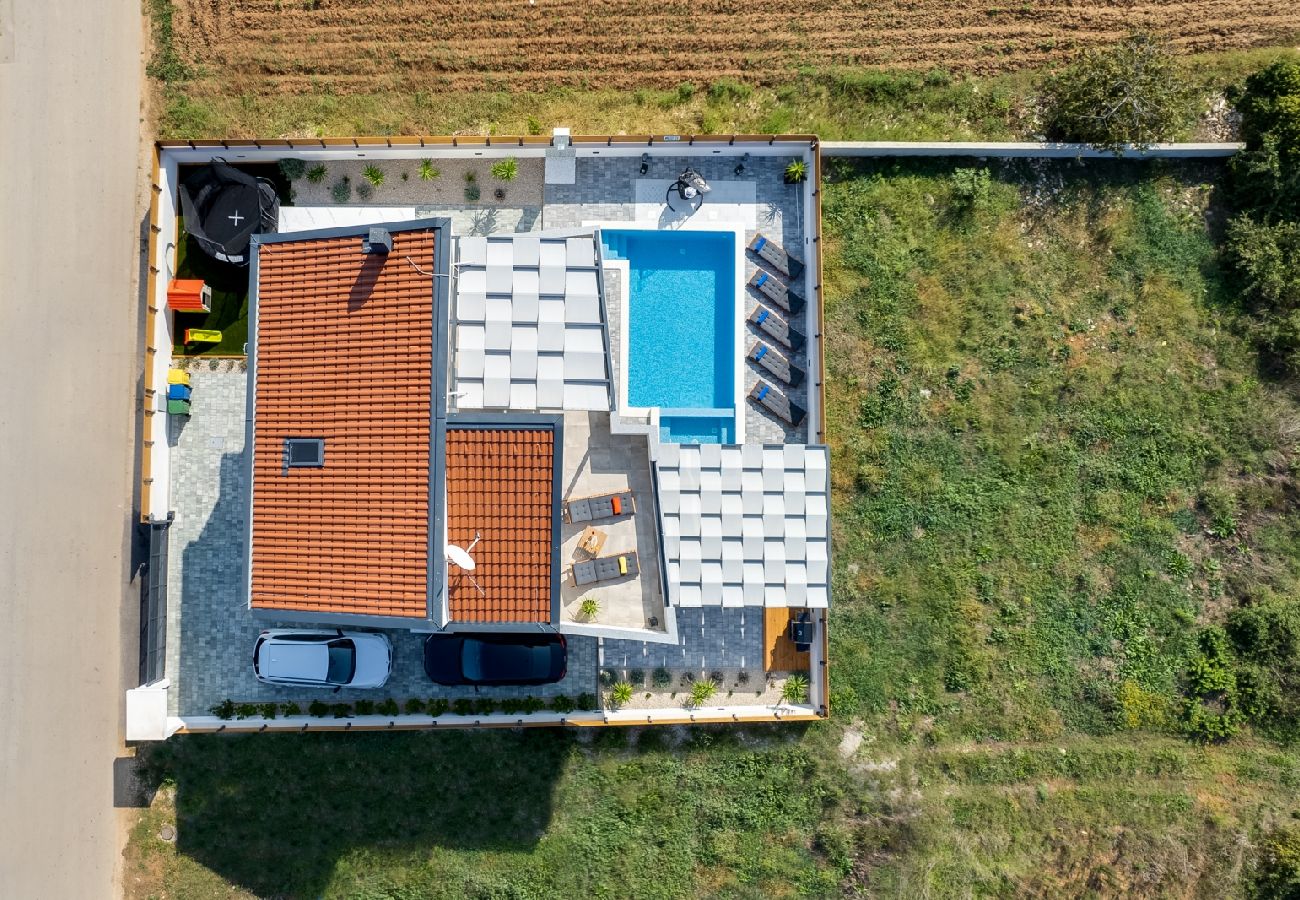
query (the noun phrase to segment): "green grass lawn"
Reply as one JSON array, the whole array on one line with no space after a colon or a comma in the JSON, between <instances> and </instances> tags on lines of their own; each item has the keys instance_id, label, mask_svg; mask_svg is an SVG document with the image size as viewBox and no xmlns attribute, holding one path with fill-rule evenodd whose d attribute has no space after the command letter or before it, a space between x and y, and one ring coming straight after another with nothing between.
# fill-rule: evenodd
<instances>
[{"instance_id":1,"label":"green grass lawn","mask_svg":"<svg viewBox=\"0 0 1300 900\"><path fill-rule=\"evenodd\" d=\"M208 314L176 313L173 321L174 355L199 356L218 356L243 355L248 333L248 268L222 263L205 254L194 239L185 233L183 217L177 216L177 227L179 236L176 257L176 278L202 279L212 288L211 310ZM184 344L184 335L187 328L217 330L222 332L222 341L212 344L204 343Z\"/></svg>"},{"instance_id":2,"label":"green grass lawn","mask_svg":"<svg viewBox=\"0 0 1300 900\"><path fill-rule=\"evenodd\" d=\"M132 835L125 868L128 896L465 897L1199 896L1243 896L1261 831L1296 810L1300 753L1247 731L1222 746L1201 747L1181 735L1183 684L1197 629L1250 596L1295 595L1300 563L1293 438L1300 408L1289 387L1262 380L1214 246L1220 166L1123 163L990 164L987 180L968 164L940 160L833 168L825 193L828 402L834 497L834 607L831 623L832 720L806 728L641 730L568 733L188 737L147 751L154 777L166 786ZM159 825L176 821L176 845L155 838Z\"/></svg>"}]
</instances>

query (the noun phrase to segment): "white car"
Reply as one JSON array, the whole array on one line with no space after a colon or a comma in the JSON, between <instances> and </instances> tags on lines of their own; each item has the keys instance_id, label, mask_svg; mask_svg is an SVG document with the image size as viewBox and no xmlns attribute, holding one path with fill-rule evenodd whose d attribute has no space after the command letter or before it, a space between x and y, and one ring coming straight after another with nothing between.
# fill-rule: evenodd
<instances>
[{"instance_id":1,"label":"white car","mask_svg":"<svg viewBox=\"0 0 1300 900\"><path fill-rule=\"evenodd\" d=\"M273 684L323 688L378 688L385 684L391 672L392 662L392 646L386 635L365 632L325 631L302 631L287 629L273 629L260 632L253 653L253 669L259 681Z\"/></svg>"}]
</instances>

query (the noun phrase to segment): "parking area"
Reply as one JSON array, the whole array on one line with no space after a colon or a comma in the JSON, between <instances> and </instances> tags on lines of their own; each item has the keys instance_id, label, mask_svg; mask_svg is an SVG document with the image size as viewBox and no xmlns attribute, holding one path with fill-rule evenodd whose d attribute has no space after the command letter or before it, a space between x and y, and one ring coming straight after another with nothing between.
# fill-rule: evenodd
<instances>
[{"instance_id":1,"label":"parking area","mask_svg":"<svg viewBox=\"0 0 1300 900\"><path fill-rule=\"evenodd\" d=\"M307 691L262 684L252 675L251 654L256 634L272 624L253 618L244 589L248 492L244 439L247 375L243 360L201 360L190 365L193 404L190 418L171 417L169 435L172 462L171 506L176 516L171 528L168 580L171 588L167 628L167 670L170 680L168 703L170 714L184 716L207 715L211 708L228 699L236 703L295 702L322 700L459 698L473 689L439 687L424 675L421 656L423 636L403 630L387 630L394 647L394 669L388 684L379 691ZM478 695L500 699L597 693L597 655L595 638L569 636L568 674L560 683L538 687L481 688Z\"/></svg>"}]
</instances>

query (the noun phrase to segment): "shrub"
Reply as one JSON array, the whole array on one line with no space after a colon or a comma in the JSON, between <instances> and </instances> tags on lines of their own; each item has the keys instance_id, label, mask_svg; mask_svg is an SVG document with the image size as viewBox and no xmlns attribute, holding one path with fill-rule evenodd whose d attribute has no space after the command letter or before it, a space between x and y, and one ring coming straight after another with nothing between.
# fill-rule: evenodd
<instances>
[{"instance_id":1,"label":"shrub","mask_svg":"<svg viewBox=\"0 0 1300 900\"><path fill-rule=\"evenodd\" d=\"M429 715L435 718L445 714L449 708L449 702L444 698L432 698L427 702L426 710Z\"/></svg>"},{"instance_id":2,"label":"shrub","mask_svg":"<svg viewBox=\"0 0 1300 900\"><path fill-rule=\"evenodd\" d=\"M529 714L538 712L544 709L546 705L544 701L538 698L531 696L523 698L522 704L522 708L524 712Z\"/></svg>"},{"instance_id":3,"label":"shrub","mask_svg":"<svg viewBox=\"0 0 1300 900\"><path fill-rule=\"evenodd\" d=\"M333 185L331 189L331 195L334 202L341 204L350 201L352 190L350 182L348 178L344 177Z\"/></svg>"},{"instance_id":4,"label":"shrub","mask_svg":"<svg viewBox=\"0 0 1300 900\"><path fill-rule=\"evenodd\" d=\"M425 711L425 705L424 701L418 698L409 698L404 705L404 712L408 715L417 715Z\"/></svg>"},{"instance_id":5,"label":"shrub","mask_svg":"<svg viewBox=\"0 0 1300 900\"><path fill-rule=\"evenodd\" d=\"M386 179L385 173L377 166L372 164L367 166L362 170L362 175L366 182L376 188L382 186Z\"/></svg>"},{"instance_id":6,"label":"shrub","mask_svg":"<svg viewBox=\"0 0 1300 900\"><path fill-rule=\"evenodd\" d=\"M466 171L464 177L465 182L468 184L473 184L477 182L477 177L475 171Z\"/></svg>"},{"instance_id":7,"label":"shrub","mask_svg":"<svg viewBox=\"0 0 1300 900\"><path fill-rule=\"evenodd\" d=\"M352 713L352 704L339 702L330 705L330 712L334 718L343 718L350 717Z\"/></svg>"},{"instance_id":8,"label":"shrub","mask_svg":"<svg viewBox=\"0 0 1300 900\"><path fill-rule=\"evenodd\" d=\"M676 102L679 104L687 103L693 98L696 91L696 85L691 82L683 82L678 85L676 89L675 96Z\"/></svg>"},{"instance_id":9,"label":"shrub","mask_svg":"<svg viewBox=\"0 0 1300 900\"><path fill-rule=\"evenodd\" d=\"M1300 154L1300 62L1293 60L1280 60L1246 78L1243 94L1235 105L1241 116L1241 135L1250 150L1260 150L1270 138L1274 140L1283 160L1295 160Z\"/></svg>"},{"instance_id":10,"label":"shrub","mask_svg":"<svg viewBox=\"0 0 1300 900\"><path fill-rule=\"evenodd\" d=\"M745 686L750 682L751 676L749 670L742 669L737 674L737 686Z\"/></svg>"},{"instance_id":11,"label":"shrub","mask_svg":"<svg viewBox=\"0 0 1300 900\"><path fill-rule=\"evenodd\" d=\"M279 707L277 703L271 702L261 704L259 708L261 716L266 719L276 719Z\"/></svg>"},{"instance_id":12,"label":"shrub","mask_svg":"<svg viewBox=\"0 0 1300 900\"><path fill-rule=\"evenodd\" d=\"M641 669L631 669L627 675L627 681L637 687L645 685L645 672Z\"/></svg>"},{"instance_id":13,"label":"shrub","mask_svg":"<svg viewBox=\"0 0 1300 900\"><path fill-rule=\"evenodd\" d=\"M354 710L357 715L372 715L375 711L375 703L371 700L362 699L355 702L354 706Z\"/></svg>"},{"instance_id":14,"label":"shrub","mask_svg":"<svg viewBox=\"0 0 1300 900\"><path fill-rule=\"evenodd\" d=\"M311 716L320 718L329 714L330 708L328 704L318 700L314 700L309 704L308 713Z\"/></svg>"},{"instance_id":15,"label":"shrub","mask_svg":"<svg viewBox=\"0 0 1300 900\"><path fill-rule=\"evenodd\" d=\"M589 692L585 692L578 695L575 701L576 708L583 711L591 711L597 709L597 699L595 695Z\"/></svg>"},{"instance_id":16,"label":"shrub","mask_svg":"<svg viewBox=\"0 0 1300 900\"><path fill-rule=\"evenodd\" d=\"M616 709L626 704L632 699L633 693L633 686L626 682L617 682L611 689L609 697L611 706Z\"/></svg>"},{"instance_id":17,"label":"shrub","mask_svg":"<svg viewBox=\"0 0 1300 900\"><path fill-rule=\"evenodd\" d=\"M390 717L398 715L401 712L398 704L393 698L387 698L376 706L376 712L381 715Z\"/></svg>"},{"instance_id":18,"label":"shrub","mask_svg":"<svg viewBox=\"0 0 1300 900\"><path fill-rule=\"evenodd\" d=\"M1291 374L1300 373L1300 222L1285 221L1272 225L1257 222L1248 216L1238 216L1229 224L1225 244L1225 256L1240 278L1244 297L1257 316L1256 338L1272 367Z\"/></svg>"},{"instance_id":19,"label":"shrub","mask_svg":"<svg viewBox=\"0 0 1300 900\"><path fill-rule=\"evenodd\" d=\"M954 204L960 211L966 212L987 206L990 192L991 176L989 168L956 168L952 174L952 188Z\"/></svg>"},{"instance_id":20,"label":"shrub","mask_svg":"<svg viewBox=\"0 0 1300 900\"><path fill-rule=\"evenodd\" d=\"M236 717L239 719L245 719L258 715L259 708L255 705L250 703L243 703L238 706L236 710Z\"/></svg>"},{"instance_id":21,"label":"shrub","mask_svg":"<svg viewBox=\"0 0 1300 900\"><path fill-rule=\"evenodd\" d=\"M1224 628L1240 656L1263 663L1280 663L1300 660L1300 602L1277 599L1237 608L1228 614Z\"/></svg>"},{"instance_id":22,"label":"shrub","mask_svg":"<svg viewBox=\"0 0 1300 900\"><path fill-rule=\"evenodd\" d=\"M1043 87L1044 116L1050 138L1082 142L1101 149L1122 150L1127 144L1140 148L1171 137L1190 115L1191 99L1181 68L1162 39L1150 34L1137 33L1112 48L1085 50L1077 61L1048 78Z\"/></svg>"},{"instance_id":23,"label":"shrub","mask_svg":"<svg viewBox=\"0 0 1300 900\"><path fill-rule=\"evenodd\" d=\"M491 169L492 176L498 180L505 182L511 182L517 178L518 174L518 163L515 157L507 157L492 164Z\"/></svg>"},{"instance_id":24,"label":"shrub","mask_svg":"<svg viewBox=\"0 0 1300 900\"><path fill-rule=\"evenodd\" d=\"M464 197L467 202L476 202L480 199L481 193L480 187L474 183L469 183L464 191Z\"/></svg>"},{"instance_id":25,"label":"shrub","mask_svg":"<svg viewBox=\"0 0 1300 900\"><path fill-rule=\"evenodd\" d=\"M315 184L321 183L325 178L327 174L327 167L323 164L318 164L306 171L306 177L309 182Z\"/></svg>"},{"instance_id":26,"label":"shrub","mask_svg":"<svg viewBox=\"0 0 1300 900\"><path fill-rule=\"evenodd\" d=\"M601 685L607 687L615 683L617 679L614 671L610 669L600 669L598 676L598 680Z\"/></svg>"},{"instance_id":27,"label":"shrub","mask_svg":"<svg viewBox=\"0 0 1300 900\"><path fill-rule=\"evenodd\" d=\"M366 201L370 199L374 190L370 183L364 181L357 185L356 191L359 199L363 201Z\"/></svg>"},{"instance_id":28,"label":"shrub","mask_svg":"<svg viewBox=\"0 0 1300 900\"><path fill-rule=\"evenodd\" d=\"M792 704L800 704L807 701L809 684L807 677L801 674L792 674L786 680L782 689L782 700Z\"/></svg>"},{"instance_id":29,"label":"shrub","mask_svg":"<svg viewBox=\"0 0 1300 900\"><path fill-rule=\"evenodd\" d=\"M808 166L805 160L800 159L796 159L787 164L784 170L784 179L786 183L793 184L801 183L806 180L808 173Z\"/></svg>"},{"instance_id":30,"label":"shrub","mask_svg":"<svg viewBox=\"0 0 1300 900\"><path fill-rule=\"evenodd\" d=\"M283 712L286 717L300 716L303 713L300 707L296 702L291 702L284 705Z\"/></svg>"},{"instance_id":31,"label":"shrub","mask_svg":"<svg viewBox=\"0 0 1300 900\"><path fill-rule=\"evenodd\" d=\"M680 679L680 684L684 687L692 685L695 681L695 676L693 672L688 670L682 672Z\"/></svg>"},{"instance_id":32,"label":"shrub","mask_svg":"<svg viewBox=\"0 0 1300 900\"><path fill-rule=\"evenodd\" d=\"M278 167L282 175L291 182L302 178L306 170L306 165L305 161L295 158L281 158L278 163Z\"/></svg>"},{"instance_id":33,"label":"shrub","mask_svg":"<svg viewBox=\"0 0 1300 900\"><path fill-rule=\"evenodd\" d=\"M440 170L435 166L432 160L426 158L421 161L418 174L420 179L424 181L431 181L437 179L441 174Z\"/></svg>"},{"instance_id":34,"label":"shrub","mask_svg":"<svg viewBox=\"0 0 1300 900\"><path fill-rule=\"evenodd\" d=\"M526 127L528 135L540 135L542 132L542 124L534 115L528 115L526 121Z\"/></svg>"},{"instance_id":35,"label":"shrub","mask_svg":"<svg viewBox=\"0 0 1300 900\"><path fill-rule=\"evenodd\" d=\"M480 697L475 700L474 707L475 714L480 715L490 715L496 710L496 703L492 698L484 697Z\"/></svg>"},{"instance_id":36,"label":"shrub","mask_svg":"<svg viewBox=\"0 0 1300 900\"><path fill-rule=\"evenodd\" d=\"M672 682L672 675L670 671L665 668L660 667L655 669L652 674L652 683L655 687L662 688L668 687Z\"/></svg>"},{"instance_id":37,"label":"shrub","mask_svg":"<svg viewBox=\"0 0 1300 900\"><path fill-rule=\"evenodd\" d=\"M232 719L235 714L235 705L232 700L227 699L222 702L211 707L209 711L213 715L221 719L226 720Z\"/></svg>"},{"instance_id":38,"label":"shrub","mask_svg":"<svg viewBox=\"0 0 1300 900\"><path fill-rule=\"evenodd\" d=\"M725 679L721 670L714 670L709 673L708 678L716 684L714 685L721 685Z\"/></svg>"},{"instance_id":39,"label":"shrub","mask_svg":"<svg viewBox=\"0 0 1300 900\"><path fill-rule=\"evenodd\" d=\"M501 711L507 715L514 715L520 712L523 707L522 701L514 698L507 698L502 700L501 705Z\"/></svg>"},{"instance_id":40,"label":"shrub","mask_svg":"<svg viewBox=\"0 0 1300 900\"><path fill-rule=\"evenodd\" d=\"M568 713L573 711L574 707L574 703L572 699L565 695L557 695L550 701L550 707L553 711L561 713Z\"/></svg>"},{"instance_id":41,"label":"shrub","mask_svg":"<svg viewBox=\"0 0 1300 900\"><path fill-rule=\"evenodd\" d=\"M713 697L717 690L717 685L714 681L705 679L694 683L691 690L690 701L691 706L701 706Z\"/></svg>"},{"instance_id":42,"label":"shrub","mask_svg":"<svg viewBox=\"0 0 1300 900\"><path fill-rule=\"evenodd\" d=\"M452 709L454 713L459 716L468 716L472 714L474 708L471 700L464 698L459 698L452 703Z\"/></svg>"},{"instance_id":43,"label":"shrub","mask_svg":"<svg viewBox=\"0 0 1300 900\"><path fill-rule=\"evenodd\" d=\"M1255 875L1253 880L1254 896L1260 900L1281 900L1300 896L1300 829L1293 825L1276 827L1267 834L1260 843Z\"/></svg>"},{"instance_id":44,"label":"shrub","mask_svg":"<svg viewBox=\"0 0 1300 900\"><path fill-rule=\"evenodd\" d=\"M582 618L589 621L594 619L598 614L600 610L600 606L598 600L593 596L587 596L581 601L579 612Z\"/></svg>"}]
</instances>

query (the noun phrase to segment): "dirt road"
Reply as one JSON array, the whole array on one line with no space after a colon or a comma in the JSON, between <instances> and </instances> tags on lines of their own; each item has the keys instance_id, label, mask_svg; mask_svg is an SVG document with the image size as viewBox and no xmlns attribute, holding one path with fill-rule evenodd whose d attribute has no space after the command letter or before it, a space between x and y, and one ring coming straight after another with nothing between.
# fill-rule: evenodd
<instances>
[{"instance_id":1,"label":"dirt road","mask_svg":"<svg viewBox=\"0 0 1300 900\"><path fill-rule=\"evenodd\" d=\"M0 257L0 643L0 798L0 898L88 898L116 896L122 820L113 807L112 762L120 752L124 679L123 622L132 629L139 613L126 599L128 528L131 510L138 304L134 287L142 210L139 205L141 4L136 0L0 0Z\"/></svg>"}]
</instances>

